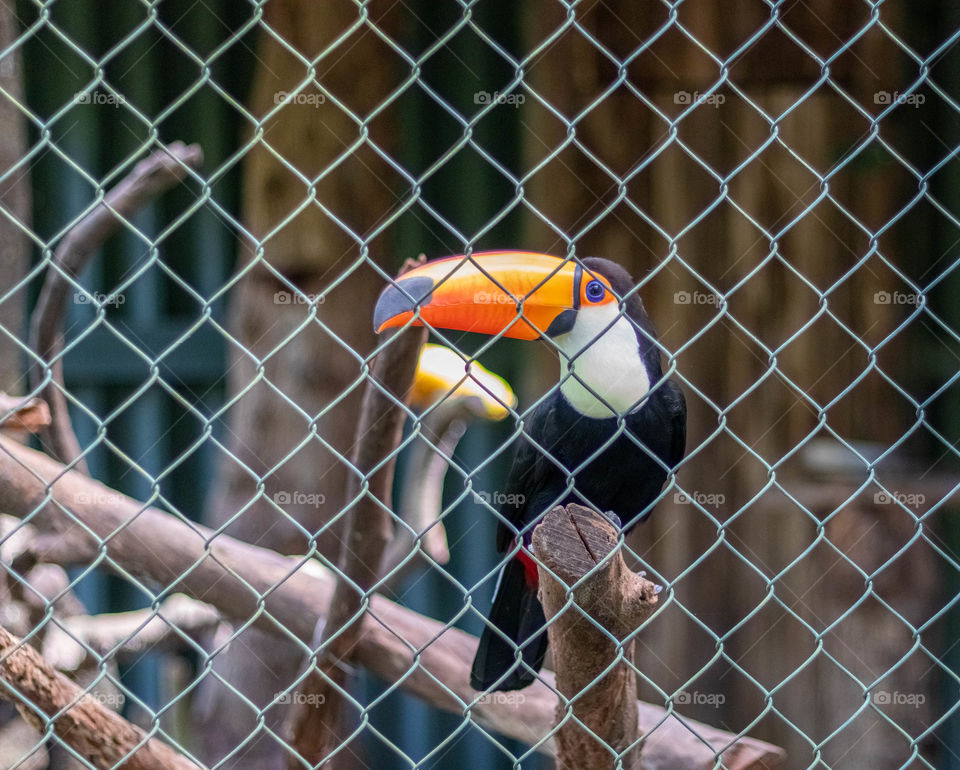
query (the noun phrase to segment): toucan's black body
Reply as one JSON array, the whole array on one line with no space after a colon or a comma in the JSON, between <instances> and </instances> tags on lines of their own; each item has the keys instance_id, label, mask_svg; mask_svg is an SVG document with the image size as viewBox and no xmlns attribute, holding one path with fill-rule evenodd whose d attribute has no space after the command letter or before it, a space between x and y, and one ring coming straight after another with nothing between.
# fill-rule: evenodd
<instances>
[{"instance_id":1,"label":"toucan's black body","mask_svg":"<svg viewBox=\"0 0 960 770\"><path fill-rule=\"evenodd\" d=\"M668 475L682 459L685 445L685 400L676 382L663 378L659 354L648 319L628 274L617 264L602 259L584 259L584 266L593 273L606 276L618 297L625 297L625 313L636 326L637 346L649 379L649 390L638 408L620 417L590 418L576 410L557 387L526 422L505 490L497 541L500 552L510 551L521 537L528 547L534 526L553 506L577 503L617 515L626 531L648 515ZM529 685L542 665L547 645L544 614L536 596L536 569L527 553L521 552L507 563L500 575L488 623L483 632L472 669L471 684L476 689L514 690ZM573 476L572 489L567 477ZM518 648L523 660L517 660Z\"/></svg>"}]
</instances>

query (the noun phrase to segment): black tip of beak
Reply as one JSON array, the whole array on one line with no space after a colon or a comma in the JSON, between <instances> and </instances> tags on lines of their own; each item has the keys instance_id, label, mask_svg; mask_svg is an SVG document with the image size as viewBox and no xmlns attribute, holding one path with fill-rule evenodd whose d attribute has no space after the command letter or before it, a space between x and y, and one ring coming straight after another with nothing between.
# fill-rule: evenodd
<instances>
[{"instance_id":1,"label":"black tip of beak","mask_svg":"<svg viewBox=\"0 0 960 770\"><path fill-rule=\"evenodd\" d=\"M549 339L571 331L576 321L577 311L572 309L566 309L555 318L544 333Z\"/></svg>"},{"instance_id":2,"label":"black tip of beak","mask_svg":"<svg viewBox=\"0 0 960 770\"><path fill-rule=\"evenodd\" d=\"M424 304L428 299L434 288L434 280L427 276L418 276L400 280L386 287L382 292L375 307L373 323L375 332L379 330L381 326L392 318L405 312L414 311L418 305Z\"/></svg>"}]
</instances>

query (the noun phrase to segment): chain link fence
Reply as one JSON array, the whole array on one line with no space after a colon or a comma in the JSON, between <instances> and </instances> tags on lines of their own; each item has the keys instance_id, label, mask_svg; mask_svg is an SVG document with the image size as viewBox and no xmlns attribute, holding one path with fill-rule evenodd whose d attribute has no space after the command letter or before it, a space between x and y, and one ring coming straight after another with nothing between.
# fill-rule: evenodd
<instances>
[{"instance_id":1,"label":"chain link fence","mask_svg":"<svg viewBox=\"0 0 960 770\"><path fill-rule=\"evenodd\" d=\"M115 3L18 3L0 11L0 382L7 393L0 473L3 566L0 767L120 767L136 752L144 767L315 767L309 736L329 730L330 696L344 701L331 762L346 767L551 767L555 748L553 678L516 692L475 693L464 679L502 561L494 537L512 454L537 404L557 387L552 346L445 332L405 404L375 374L375 357L396 343L371 331L374 302L406 259L519 247L571 259L600 255L627 267L658 331L664 369L688 399L686 458L667 480L651 518L625 540L627 563L664 587L654 613L631 635L644 757L665 767L960 767L957 527L960 347L957 289L960 13L949 4L785 2L539 3ZM368 581L343 573L350 517L363 502L391 516L384 572ZM400 405L407 420L399 446L370 465L356 466L365 388ZM322 624L337 585L358 587L373 620L332 671L323 662L345 632ZM133 725L123 744L77 742L82 734L113 735ZM39 696L22 670L40 671L54 683ZM630 767L629 745L610 749L611 766ZM615 642L613 663L623 662L630 644ZM396 482L377 476L395 458ZM337 686L317 686L317 665ZM46 660L22 661L27 644Z\"/></svg>"}]
</instances>

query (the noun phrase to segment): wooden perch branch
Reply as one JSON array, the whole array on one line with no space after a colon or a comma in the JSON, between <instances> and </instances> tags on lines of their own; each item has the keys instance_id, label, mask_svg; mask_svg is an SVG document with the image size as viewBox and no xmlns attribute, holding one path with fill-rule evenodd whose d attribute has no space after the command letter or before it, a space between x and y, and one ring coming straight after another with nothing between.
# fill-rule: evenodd
<instances>
[{"instance_id":1,"label":"wooden perch branch","mask_svg":"<svg viewBox=\"0 0 960 770\"><path fill-rule=\"evenodd\" d=\"M322 625L333 592L334 577L316 561L288 557L240 541L137 502L6 437L0 436L0 509L19 518L30 517L31 524L48 532L81 532L77 519L105 543L109 560L136 578L187 594L217 607L224 615L243 624L253 618L256 626L284 634L293 634L309 644L318 624ZM550 672L513 699L482 699L469 687L469 664L476 649L477 638L373 595L352 660L390 684L400 681L402 688L442 710L462 715L469 705L469 716L479 725L552 753L554 742L543 739L553 732L557 701ZM638 702L639 730L647 735L641 756L650 767L690 770L716 766L716 753L728 770L765 770L778 766L785 756L780 748L749 738L742 738L695 721L666 713L662 707Z\"/></svg>"},{"instance_id":2,"label":"wooden perch branch","mask_svg":"<svg viewBox=\"0 0 960 770\"><path fill-rule=\"evenodd\" d=\"M66 234L56 250L30 320L30 347L44 364L35 362L30 368L31 387L50 407L52 421L40 431L41 439L53 456L86 472L86 466L70 421L63 386L62 366L63 336L62 326L70 293L73 285L67 276L75 281L97 249L143 206L184 178L189 168L199 168L202 158L200 146L174 142L138 163L130 173L105 195L103 200ZM50 380L44 384L47 365L50 369Z\"/></svg>"},{"instance_id":3,"label":"wooden perch branch","mask_svg":"<svg viewBox=\"0 0 960 770\"><path fill-rule=\"evenodd\" d=\"M41 732L45 731L47 722L52 720L54 732L62 742L68 745L96 767L106 769L121 766L127 770L198 770L198 766L156 738L149 738L142 729L128 722L57 671L35 650L0 626L0 696L13 702L24 719Z\"/></svg>"},{"instance_id":4,"label":"wooden perch branch","mask_svg":"<svg viewBox=\"0 0 960 770\"><path fill-rule=\"evenodd\" d=\"M599 770L615 767L619 758L625 770L640 768L640 737L636 707L636 673L629 663L633 659L634 640L619 645L656 609L658 586L628 569L618 548L618 534L609 520L581 505L553 508L533 532L533 549L539 561L540 596L549 625L548 631L556 672L557 688L563 698L557 708L557 767L571 770L583 767ZM568 591L572 587L573 606L569 602Z\"/></svg>"},{"instance_id":5,"label":"wooden perch branch","mask_svg":"<svg viewBox=\"0 0 960 770\"><path fill-rule=\"evenodd\" d=\"M37 433L52 422L49 408L45 402L38 398L22 398L10 396L4 393L0 393L0 428L31 433Z\"/></svg>"},{"instance_id":6,"label":"wooden perch branch","mask_svg":"<svg viewBox=\"0 0 960 770\"><path fill-rule=\"evenodd\" d=\"M393 520L390 512L396 453L407 411L403 407L413 383L419 354L428 334L426 328L413 328L396 334L376 357L364 391L352 463L368 483L368 491L361 494L361 477L351 475L346 500L360 497L347 516L339 563L340 571L325 624L317 629L320 640L320 657L301 687L304 694L291 714L294 753L289 760L291 770L302 767L304 759L312 765L319 764L343 744L345 737L342 730L344 701L342 693L347 684L347 674L343 662L349 659L362 633L363 603L380 577L385 553L393 532ZM425 261L423 257L418 261L408 260L400 274Z\"/></svg>"}]
</instances>

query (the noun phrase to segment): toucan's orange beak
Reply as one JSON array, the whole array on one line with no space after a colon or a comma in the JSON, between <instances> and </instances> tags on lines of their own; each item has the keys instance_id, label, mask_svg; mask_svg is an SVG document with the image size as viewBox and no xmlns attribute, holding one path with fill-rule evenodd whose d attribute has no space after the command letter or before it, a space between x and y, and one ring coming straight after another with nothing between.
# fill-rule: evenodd
<instances>
[{"instance_id":1,"label":"toucan's orange beak","mask_svg":"<svg viewBox=\"0 0 960 770\"><path fill-rule=\"evenodd\" d=\"M381 293L374 314L374 327L377 332L409 323L437 328L457 330L529 340L560 334L571 330L579 304L584 270L574 262L538 253L508 251L479 253L468 257L459 256L431 261L404 274Z\"/></svg>"}]
</instances>

